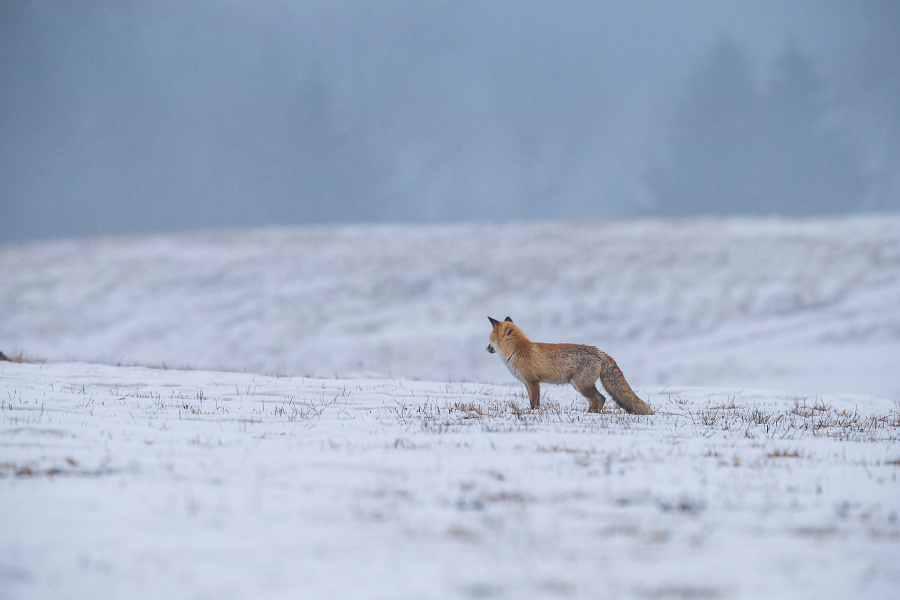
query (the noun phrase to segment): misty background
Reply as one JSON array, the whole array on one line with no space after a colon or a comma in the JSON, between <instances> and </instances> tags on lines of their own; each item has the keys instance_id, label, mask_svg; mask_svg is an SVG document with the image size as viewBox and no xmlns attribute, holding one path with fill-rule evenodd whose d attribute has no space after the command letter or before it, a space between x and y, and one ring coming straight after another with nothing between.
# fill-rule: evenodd
<instances>
[{"instance_id":1,"label":"misty background","mask_svg":"<svg viewBox=\"0 0 900 600\"><path fill-rule=\"evenodd\" d=\"M819 215L900 210L900 3L892 1L694 1L568 2L159 1L146 3L0 0L0 241L226 227L354 222L504 221L659 215L676 216L738 214Z\"/></svg>"}]
</instances>

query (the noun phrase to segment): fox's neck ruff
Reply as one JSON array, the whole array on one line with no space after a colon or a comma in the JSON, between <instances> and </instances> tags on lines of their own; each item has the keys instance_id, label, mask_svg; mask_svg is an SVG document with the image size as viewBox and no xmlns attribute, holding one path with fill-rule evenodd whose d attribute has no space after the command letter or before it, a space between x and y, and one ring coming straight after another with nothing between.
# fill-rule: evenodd
<instances>
[{"instance_id":1,"label":"fox's neck ruff","mask_svg":"<svg viewBox=\"0 0 900 600\"><path fill-rule=\"evenodd\" d=\"M513 376L520 381L525 382L516 364L518 355L521 351L523 345L518 338L512 343L505 343L496 348L497 353L504 364Z\"/></svg>"},{"instance_id":2,"label":"fox's neck ruff","mask_svg":"<svg viewBox=\"0 0 900 600\"><path fill-rule=\"evenodd\" d=\"M512 354L504 357L501 353L501 358L508 369L513 376L520 381L524 382L524 378L522 376L520 372L516 367L515 363L516 355Z\"/></svg>"}]
</instances>

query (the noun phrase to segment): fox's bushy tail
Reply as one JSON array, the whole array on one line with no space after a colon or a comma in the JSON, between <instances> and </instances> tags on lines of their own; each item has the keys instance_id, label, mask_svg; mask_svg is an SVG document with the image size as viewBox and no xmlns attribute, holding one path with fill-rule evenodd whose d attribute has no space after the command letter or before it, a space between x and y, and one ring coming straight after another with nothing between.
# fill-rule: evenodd
<instances>
[{"instance_id":1,"label":"fox's bushy tail","mask_svg":"<svg viewBox=\"0 0 900 600\"><path fill-rule=\"evenodd\" d=\"M621 370L613 359L609 356L604 354L600 374L600 380L603 386L617 404L630 414L651 415L653 411L650 406L638 397L627 382Z\"/></svg>"}]
</instances>

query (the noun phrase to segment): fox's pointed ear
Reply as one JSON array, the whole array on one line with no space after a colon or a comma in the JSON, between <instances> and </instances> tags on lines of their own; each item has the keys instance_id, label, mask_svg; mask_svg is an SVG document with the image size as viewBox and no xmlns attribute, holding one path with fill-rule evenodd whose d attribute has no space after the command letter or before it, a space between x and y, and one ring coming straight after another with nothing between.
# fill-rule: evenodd
<instances>
[{"instance_id":1,"label":"fox's pointed ear","mask_svg":"<svg viewBox=\"0 0 900 600\"><path fill-rule=\"evenodd\" d=\"M488 316L489 321L491 322L492 326L495 326L500 322L495 319L491 318L493 317Z\"/></svg>"},{"instance_id":2,"label":"fox's pointed ear","mask_svg":"<svg viewBox=\"0 0 900 600\"><path fill-rule=\"evenodd\" d=\"M513 323L511 322L513 322L511 318L508 315L505 320L507 322Z\"/></svg>"}]
</instances>

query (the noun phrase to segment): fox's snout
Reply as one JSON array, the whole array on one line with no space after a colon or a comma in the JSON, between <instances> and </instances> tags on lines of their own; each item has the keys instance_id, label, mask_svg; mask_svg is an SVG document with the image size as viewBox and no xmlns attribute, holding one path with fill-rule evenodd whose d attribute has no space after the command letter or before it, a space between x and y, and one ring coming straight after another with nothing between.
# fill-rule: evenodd
<instances>
[{"instance_id":1,"label":"fox's snout","mask_svg":"<svg viewBox=\"0 0 900 600\"><path fill-rule=\"evenodd\" d=\"M494 353L496 352L493 346L489 343L486 348L486 350L490 353Z\"/></svg>"}]
</instances>

